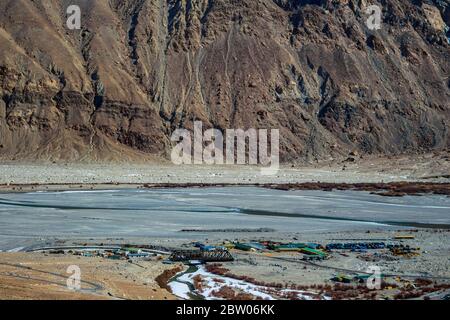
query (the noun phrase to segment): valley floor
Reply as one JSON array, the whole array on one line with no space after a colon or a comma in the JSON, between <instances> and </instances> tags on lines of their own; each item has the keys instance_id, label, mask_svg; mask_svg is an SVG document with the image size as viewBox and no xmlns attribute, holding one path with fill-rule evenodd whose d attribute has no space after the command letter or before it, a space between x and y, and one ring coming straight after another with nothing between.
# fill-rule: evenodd
<instances>
[{"instance_id":1,"label":"valley floor","mask_svg":"<svg viewBox=\"0 0 450 320\"><path fill-rule=\"evenodd\" d=\"M235 249L230 250L236 261L222 263L219 269L223 268L230 275L192 279L191 292L201 298L213 299L227 292L245 293L247 287L254 287L249 292L256 296L267 295L277 298L276 290L271 289L271 285L278 284L283 288L305 287L306 292L326 298L342 296L341 298L372 299L398 299L398 293L409 294L422 293L421 300L426 295L433 299L439 299L450 293L450 287L448 230L402 230L401 234L413 236L412 240L394 241L393 237L400 231L392 230L373 230L369 233L359 232L317 233L313 235L296 234L280 235L270 240L326 243L335 242L350 242L352 238L361 241L384 241L388 243L398 242L413 247L420 247L420 254L410 257L393 255L387 249L371 250L364 252L352 252L348 250L332 250L327 260L309 262L302 259L302 254L295 252L285 252L263 251L247 252ZM169 281L178 271L188 271L188 267L176 263L167 265L162 261L169 256L155 257L146 259L114 260L96 256L83 256L75 255L70 252L61 253L48 250L44 252L0 253L0 299L142 299L159 300L189 298L185 291L177 289L181 285ZM341 291L340 284L332 281L332 277L344 275L348 277L364 274L371 265L379 267L389 285L380 290L367 292L364 284L353 283L344 285L354 289L345 293ZM66 271L70 265L79 266L81 273L81 290L77 291L70 290L66 284L71 274ZM150 243L175 248L192 248L192 243L174 239L155 240ZM106 239L95 239L95 241L83 240L87 246L102 244L106 246L119 243ZM58 241L59 246L71 245L82 242ZM251 285L248 281L259 281L257 287ZM243 237L240 241L256 240ZM140 240L134 239L136 245L140 244ZM236 277L242 280L233 280L229 277ZM213 244L217 242L211 240L207 243ZM119 242L128 243L126 239ZM199 286L199 280L204 283Z\"/></svg>"},{"instance_id":2,"label":"valley floor","mask_svg":"<svg viewBox=\"0 0 450 320\"><path fill-rule=\"evenodd\" d=\"M149 184L169 184L173 186L186 184L209 185L232 184L290 184L314 182L341 183L375 183L404 181L415 182L450 182L450 152L437 153L412 156L402 156L385 158L351 157L349 161L312 164L306 166L284 165L275 175L265 176L261 174L261 168L254 166L195 166L177 166L170 164L146 164L124 163L107 164L93 163L70 163L64 164L48 163L32 164L8 162L0 162L0 191L58 190L116 188L127 188Z\"/></svg>"},{"instance_id":3,"label":"valley floor","mask_svg":"<svg viewBox=\"0 0 450 320\"><path fill-rule=\"evenodd\" d=\"M191 185L200 186L276 184L326 183L387 183L391 182L430 183L450 184L450 154L446 152L412 157L404 156L385 158L353 157L342 163L323 163L306 166L284 165L275 176L262 176L259 167L237 166L174 166L170 164L101 164L97 163L71 164L50 163L34 164L4 162L0 163L0 193L61 190L112 189L130 189L170 185L171 187ZM211 244L219 244L226 240L243 242L248 241L272 240L284 242L314 242L324 244L332 242L377 241L377 239L391 243L397 233L412 235L413 239L399 242L412 247L420 247L420 255L408 258L393 256L386 250L363 252L331 252L329 259L312 264L304 261L299 253L245 252L233 249L234 262L224 264L224 268L233 274L241 277L251 275L255 280L290 285L334 285L330 279L343 273L358 274L373 265L380 266L384 273L395 275L391 278L398 286L413 290L415 279L429 277L435 285L450 285L449 265L449 229L430 229L369 226L363 230L355 230L349 226L348 231L306 233L297 231L293 233L280 232L273 234L255 233L235 233L199 234L196 240ZM161 257L143 261L112 260L100 257L77 256L69 253L61 254L18 252L0 252L0 299L177 299L155 279L168 270L173 270L177 265L163 264ZM192 248L192 239L158 238L153 239L121 238L92 238L79 239L59 238L43 239L57 245L91 245L112 244L153 245L171 248ZM67 268L72 265L78 265L82 272L82 291L72 291L67 288ZM393 298L398 292L386 290L377 294L375 298ZM11 213L5 211L4 223Z\"/></svg>"}]
</instances>

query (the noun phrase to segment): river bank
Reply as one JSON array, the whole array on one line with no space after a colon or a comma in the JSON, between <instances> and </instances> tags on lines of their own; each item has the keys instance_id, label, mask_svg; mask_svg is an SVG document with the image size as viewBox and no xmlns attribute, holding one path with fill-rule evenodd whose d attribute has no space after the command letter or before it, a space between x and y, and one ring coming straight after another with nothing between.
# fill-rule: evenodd
<instances>
[{"instance_id":1,"label":"river bank","mask_svg":"<svg viewBox=\"0 0 450 320\"><path fill-rule=\"evenodd\" d=\"M29 190L37 190L74 189L81 188L88 189L136 187L146 185L169 185L173 186L194 185L264 185L277 184L288 185L310 183L356 184L361 183L417 182L426 183L450 183L450 154L446 153L418 155L414 156L380 157L363 158L355 156L348 161L337 163L331 161L305 165L283 165L275 175L269 176L261 175L261 168L256 166L207 166L203 165L177 166L167 163L36 163L4 162L0 163L0 191Z\"/></svg>"}]
</instances>

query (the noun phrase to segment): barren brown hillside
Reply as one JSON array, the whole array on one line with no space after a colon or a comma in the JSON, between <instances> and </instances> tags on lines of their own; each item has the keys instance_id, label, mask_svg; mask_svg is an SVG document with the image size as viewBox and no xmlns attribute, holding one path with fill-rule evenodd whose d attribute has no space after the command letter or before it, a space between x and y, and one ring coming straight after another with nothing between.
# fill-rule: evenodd
<instances>
[{"instance_id":1,"label":"barren brown hillside","mask_svg":"<svg viewBox=\"0 0 450 320\"><path fill-rule=\"evenodd\" d=\"M193 120L202 120L206 125L221 128L280 128L283 161L307 161L348 155L350 151L357 150L362 154L389 154L412 153L449 148L450 100L450 47L446 33L450 24L450 6L447 1L392 0L373 1L357 0L67 0L0 0L0 159L87 160L143 159L147 156L166 158L170 147L170 135L175 128L192 126ZM378 4L383 10L382 30L372 31L365 26L367 4ZM66 26L66 8L71 4L79 4L82 10L82 30L69 30Z\"/></svg>"}]
</instances>

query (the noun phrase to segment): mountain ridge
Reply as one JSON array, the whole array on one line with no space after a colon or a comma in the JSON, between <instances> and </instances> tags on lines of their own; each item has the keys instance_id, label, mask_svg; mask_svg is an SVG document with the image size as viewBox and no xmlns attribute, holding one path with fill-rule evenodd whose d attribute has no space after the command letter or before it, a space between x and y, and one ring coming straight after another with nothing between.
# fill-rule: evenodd
<instances>
[{"instance_id":1,"label":"mountain ridge","mask_svg":"<svg viewBox=\"0 0 450 320\"><path fill-rule=\"evenodd\" d=\"M0 159L38 159L60 161L105 161L168 158L171 146L170 135L178 127L192 128L193 120L204 121L204 127L280 129L281 159L286 162L326 160L345 157L350 153L390 155L448 149L450 145L448 126L450 121L450 47L447 36L450 10L446 1L373 1L383 9L382 30L372 31L365 26L367 0L241 0L126 0L68 1L18 0L0 2ZM65 27L65 9L71 4L78 4L82 11L82 30L70 30Z\"/></svg>"}]
</instances>

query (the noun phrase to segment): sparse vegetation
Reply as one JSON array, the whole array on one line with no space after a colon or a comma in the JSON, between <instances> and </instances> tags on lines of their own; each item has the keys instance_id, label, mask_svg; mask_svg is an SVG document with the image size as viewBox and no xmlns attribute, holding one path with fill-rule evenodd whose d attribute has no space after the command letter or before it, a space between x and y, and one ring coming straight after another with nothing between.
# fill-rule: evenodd
<instances>
[{"instance_id":1,"label":"sparse vegetation","mask_svg":"<svg viewBox=\"0 0 450 320\"><path fill-rule=\"evenodd\" d=\"M170 286L168 286L168 284L169 280L173 278L175 275L183 270L183 268L182 266L178 266L172 269L166 270L162 273L162 274L155 278L155 280L160 287L169 291L170 292L172 292Z\"/></svg>"}]
</instances>

